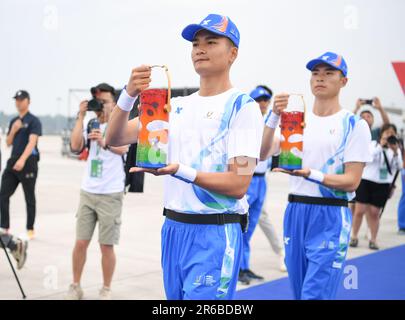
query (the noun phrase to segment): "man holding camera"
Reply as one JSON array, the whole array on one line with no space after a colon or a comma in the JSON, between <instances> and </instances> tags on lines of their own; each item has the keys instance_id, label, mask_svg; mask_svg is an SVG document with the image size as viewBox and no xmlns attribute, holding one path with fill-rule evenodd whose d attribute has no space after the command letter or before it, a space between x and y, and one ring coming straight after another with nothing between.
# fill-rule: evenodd
<instances>
[{"instance_id":1,"label":"man holding camera","mask_svg":"<svg viewBox=\"0 0 405 320\"><path fill-rule=\"evenodd\" d=\"M37 145L39 136L42 136L42 128L40 120L29 112L30 96L28 92L24 90L18 90L14 97L16 106L18 112L18 116L12 119L10 123L6 141L8 147L12 146L11 156L3 173L0 194L1 226L7 233L10 226L9 215L9 201L20 183L22 184L27 208L27 235L30 240L34 237L34 225L36 213L36 208L35 187L38 170L39 153Z\"/></svg>"},{"instance_id":2,"label":"man holding camera","mask_svg":"<svg viewBox=\"0 0 405 320\"><path fill-rule=\"evenodd\" d=\"M80 202L77 214L76 241L73 253L73 282L70 286L66 299L71 300L79 300L83 298L83 292L80 286L80 282L86 259L86 252L94 232L95 227L98 222L100 248L102 253L103 287L100 292L100 299L105 300L111 299L111 292L110 288L116 262L114 247L119 241L122 205L124 191L125 175L123 163L123 156L128 150L128 146L118 147L111 147L105 144L105 134L109 117L115 105L115 88L103 82L90 90L94 98L89 101L82 101L75 126L71 135L71 150L79 153L87 146L89 150L89 156L87 162L87 168L83 178L80 197ZM84 120L87 111L94 111L98 118L90 120L88 125L84 127Z\"/></svg>"},{"instance_id":3,"label":"man holding camera","mask_svg":"<svg viewBox=\"0 0 405 320\"><path fill-rule=\"evenodd\" d=\"M369 105L376 109L380 114L384 125L389 123L389 118L381 103L379 98L376 97L372 99L358 99L356 103L356 108L355 106L354 114L358 114L357 113L361 108L361 107L365 105ZM370 127L372 140L377 141L380 135L380 127L373 129L374 121L374 117L373 113L369 110L364 110L360 113L360 117L366 121Z\"/></svg>"}]
</instances>

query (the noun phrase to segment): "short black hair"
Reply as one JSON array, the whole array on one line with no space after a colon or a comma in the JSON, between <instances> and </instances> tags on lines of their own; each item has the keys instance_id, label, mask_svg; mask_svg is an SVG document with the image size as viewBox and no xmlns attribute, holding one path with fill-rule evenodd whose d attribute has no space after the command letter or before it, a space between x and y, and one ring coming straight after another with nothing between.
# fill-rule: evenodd
<instances>
[{"instance_id":1,"label":"short black hair","mask_svg":"<svg viewBox=\"0 0 405 320\"><path fill-rule=\"evenodd\" d=\"M364 114L369 114L373 117L374 117L373 113L371 111L367 110L363 110L360 114L360 116Z\"/></svg>"},{"instance_id":2,"label":"short black hair","mask_svg":"<svg viewBox=\"0 0 405 320\"><path fill-rule=\"evenodd\" d=\"M106 83L101 83L96 86L91 88L90 90L93 97L95 97L96 93L99 92L107 92L111 93L112 96L115 100L116 94L116 90L110 85Z\"/></svg>"},{"instance_id":3,"label":"short black hair","mask_svg":"<svg viewBox=\"0 0 405 320\"><path fill-rule=\"evenodd\" d=\"M115 100L116 96L116 91L114 90L115 91L105 90L100 90L100 92L109 92L114 100Z\"/></svg>"},{"instance_id":4,"label":"short black hair","mask_svg":"<svg viewBox=\"0 0 405 320\"><path fill-rule=\"evenodd\" d=\"M264 85L258 85L257 88L262 88L269 93L271 97L273 96L273 92L268 86Z\"/></svg>"}]
</instances>

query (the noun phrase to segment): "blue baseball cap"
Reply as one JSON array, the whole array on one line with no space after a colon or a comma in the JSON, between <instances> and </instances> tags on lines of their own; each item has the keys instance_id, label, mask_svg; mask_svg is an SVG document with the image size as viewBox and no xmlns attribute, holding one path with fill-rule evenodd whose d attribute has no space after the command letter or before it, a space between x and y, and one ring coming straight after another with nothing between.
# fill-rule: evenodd
<instances>
[{"instance_id":1,"label":"blue baseball cap","mask_svg":"<svg viewBox=\"0 0 405 320\"><path fill-rule=\"evenodd\" d=\"M189 41L193 41L197 32L204 29L220 36L226 37L232 41L236 47L239 47L240 38L240 34L236 26L229 17L216 14L210 14L198 24L191 24L184 28L182 32L182 37Z\"/></svg>"},{"instance_id":2,"label":"blue baseball cap","mask_svg":"<svg viewBox=\"0 0 405 320\"><path fill-rule=\"evenodd\" d=\"M306 66L307 69L311 71L318 65L321 64L326 64L336 69L341 71L346 78L348 72L348 68L346 62L342 56L332 52L326 52L326 53L317 58L310 61Z\"/></svg>"},{"instance_id":3,"label":"blue baseball cap","mask_svg":"<svg viewBox=\"0 0 405 320\"><path fill-rule=\"evenodd\" d=\"M253 98L255 100L261 97L265 97L266 98L271 99L272 96L270 95L268 91L263 88L259 86L252 91L251 90L250 97Z\"/></svg>"}]
</instances>

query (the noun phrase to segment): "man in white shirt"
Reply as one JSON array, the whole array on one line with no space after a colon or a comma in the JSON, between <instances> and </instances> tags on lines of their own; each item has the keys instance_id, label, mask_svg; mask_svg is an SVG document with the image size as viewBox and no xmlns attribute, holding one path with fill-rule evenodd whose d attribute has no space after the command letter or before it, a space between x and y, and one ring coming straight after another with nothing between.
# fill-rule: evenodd
<instances>
[{"instance_id":1,"label":"man in white shirt","mask_svg":"<svg viewBox=\"0 0 405 320\"><path fill-rule=\"evenodd\" d=\"M236 288L242 250L242 230L247 219L248 205L245 195L252 177L259 156L263 126L263 122L258 105L247 95L232 87L229 75L231 67L237 57L240 37L237 27L228 17L210 13L201 23L187 26L182 33L183 38L193 43L191 57L196 72L200 77L200 90L190 96L172 99L169 121L169 166L156 170L135 168L131 171L143 171L165 176L164 214L166 218L162 231L162 264L165 291L168 299L232 299ZM135 97L149 86L151 73L148 65L133 69L126 91L122 93L110 120L107 138L108 144L119 145L137 142L139 118L128 122L128 114Z\"/></svg>"},{"instance_id":2,"label":"man in white shirt","mask_svg":"<svg viewBox=\"0 0 405 320\"><path fill-rule=\"evenodd\" d=\"M93 97L91 101L92 108L98 118L90 120L90 124L85 126L84 121L89 104L89 100L81 102L76 123L71 135L71 151L81 152L87 145L89 149L89 154L82 182L79 207L77 212L76 241L72 256L73 272L73 281L66 296L67 300L79 300L83 298L83 291L80 286L80 282L85 264L87 251L97 223L99 232L99 242L102 255L103 286L100 292L100 300L111 300L111 284L116 262L114 250L114 245L118 245L120 233L122 204L125 180L123 156L128 150L128 146L118 147L110 147L105 142L105 136L108 120L115 105L115 89L108 84L103 83L91 89Z\"/></svg>"},{"instance_id":3,"label":"man in white shirt","mask_svg":"<svg viewBox=\"0 0 405 320\"><path fill-rule=\"evenodd\" d=\"M286 254L286 263L295 299L334 299L339 284L348 247L351 225L351 215L347 202L352 199L359 184L365 163L371 160L368 147L371 140L370 132L366 122L340 106L339 99L340 90L347 85L347 64L341 55L328 52L318 58L311 60L306 66L312 73L310 84L315 98L313 109L306 112L306 125L303 136L303 146L302 169L290 171L275 169L276 171L290 174L290 193L284 221L284 239ZM265 159L268 155L281 112L287 107L289 94L282 94L275 97L273 112L266 122L260 158Z\"/></svg>"}]
</instances>

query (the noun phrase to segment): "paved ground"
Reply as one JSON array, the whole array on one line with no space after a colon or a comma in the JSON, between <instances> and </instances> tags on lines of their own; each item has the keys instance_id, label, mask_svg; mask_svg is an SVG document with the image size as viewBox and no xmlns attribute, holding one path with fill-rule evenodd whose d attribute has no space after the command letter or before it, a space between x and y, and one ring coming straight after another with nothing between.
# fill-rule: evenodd
<instances>
[{"instance_id":1,"label":"paved ground","mask_svg":"<svg viewBox=\"0 0 405 320\"><path fill-rule=\"evenodd\" d=\"M71 279L71 253L74 241L75 213L78 204L80 185L85 163L60 157L61 141L59 137L48 136L41 138L40 147L42 153L37 190L38 208L37 227L37 238L29 243L29 255L25 268L18 273L29 299L62 299ZM113 291L115 299L164 299L160 261L160 230L163 219L161 214L162 208L163 190L161 178L147 175L144 194L128 194L125 198L124 204L121 243L116 249L118 261L113 287ZM287 275L278 271L278 261L262 232L258 229L252 239L252 269L265 276L266 280L273 280ZM285 207L288 184L286 176L279 174L271 174L270 178L272 182L269 187L268 205L276 227L281 237L283 211ZM96 299L102 283L100 264L100 257L97 241L93 241L89 251L82 283L86 299ZM397 246L405 243L405 237L396 235L396 208L400 192L399 188L394 197L389 203L382 221L379 242L382 248ZM20 299L20 294L10 269L2 252L0 252L0 299ZM11 231L17 235L24 232L25 224L25 205L20 187L11 201ZM349 251L349 258L371 253L367 248L367 242L363 239L359 248ZM9 153L2 138L3 163Z\"/></svg>"}]
</instances>

